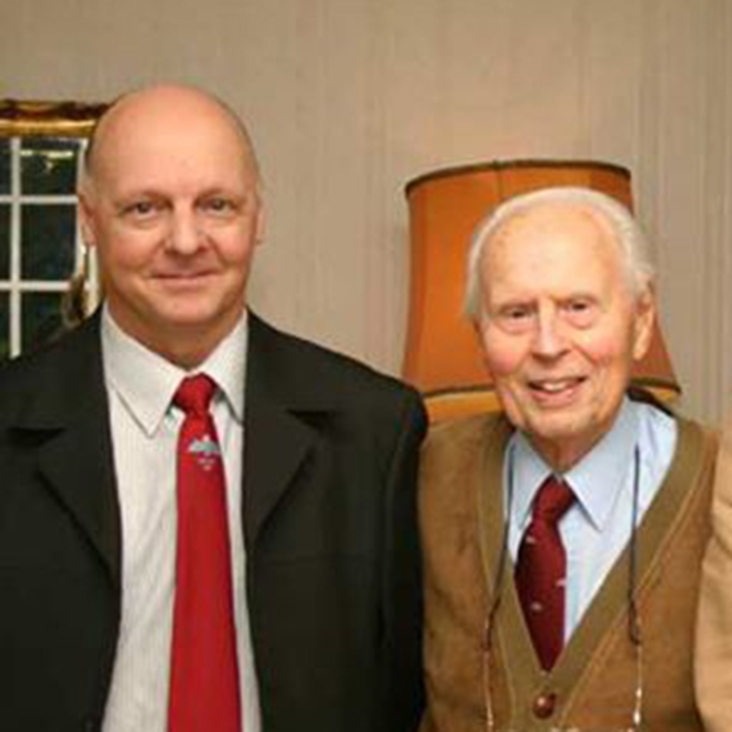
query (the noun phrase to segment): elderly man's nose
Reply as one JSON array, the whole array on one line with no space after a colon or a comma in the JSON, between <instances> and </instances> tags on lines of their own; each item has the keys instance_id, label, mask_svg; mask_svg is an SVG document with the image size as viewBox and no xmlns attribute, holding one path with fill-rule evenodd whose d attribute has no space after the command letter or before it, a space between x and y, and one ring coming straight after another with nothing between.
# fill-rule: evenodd
<instances>
[{"instance_id":1,"label":"elderly man's nose","mask_svg":"<svg viewBox=\"0 0 732 732\"><path fill-rule=\"evenodd\" d=\"M537 321L537 329L534 344L534 350L537 355L548 357L552 357L562 353L566 347L566 343L561 322L558 317L556 311L552 309L547 311L540 312Z\"/></svg>"}]
</instances>

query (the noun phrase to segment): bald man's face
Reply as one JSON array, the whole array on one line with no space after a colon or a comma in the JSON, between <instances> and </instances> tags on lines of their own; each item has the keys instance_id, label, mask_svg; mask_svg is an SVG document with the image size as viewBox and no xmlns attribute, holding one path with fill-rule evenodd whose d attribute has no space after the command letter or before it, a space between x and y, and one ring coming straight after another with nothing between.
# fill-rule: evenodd
<instances>
[{"instance_id":1,"label":"bald man's face","mask_svg":"<svg viewBox=\"0 0 732 732\"><path fill-rule=\"evenodd\" d=\"M245 306L245 290L254 246L259 237L261 215L256 176L241 133L231 119L211 102L184 98L135 101L114 111L96 139L91 182L82 190L80 212L85 240L98 250L107 304L115 321L127 333L154 351L186 366L203 359L236 324ZM200 354L186 355L190 342L200 344Z\"/></svg>"}]
</instances>

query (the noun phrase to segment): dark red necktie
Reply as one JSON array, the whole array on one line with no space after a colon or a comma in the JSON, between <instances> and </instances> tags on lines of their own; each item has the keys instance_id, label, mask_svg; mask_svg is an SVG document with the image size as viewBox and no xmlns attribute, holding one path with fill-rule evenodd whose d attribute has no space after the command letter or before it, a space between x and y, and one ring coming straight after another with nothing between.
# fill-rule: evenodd
<instances>
[{"instance_id":1,"label":"dark red necktie","mask_svg":"<svg viewBox=\"0 0 732 732\"><path fill-rule=\"evenodd\" d=\"M173 403L186 413L179 435L177 462L177 527L176 582L171 660L168 732L241 732L240 698L233 605L231 563L226 504L225 477L218 439L209 407L216 385L208 376L200 375L182 380Z\"/></svg>"},{"instance_id":2,"label":"dark red necktie","mask_svg":"<svg viewBox=\"0 0 732 732\"><path fill-rule=\"evenodd\" d=\"M516 585L526 622L542 667L546 670L551 670L563 646L564 633L566 556L557 523L573 502L574 496L570 488L563 482L551 475L541 486L534 501L531 521L525 532L519 548L515 577Z\"/></svg>"}]
</instances>

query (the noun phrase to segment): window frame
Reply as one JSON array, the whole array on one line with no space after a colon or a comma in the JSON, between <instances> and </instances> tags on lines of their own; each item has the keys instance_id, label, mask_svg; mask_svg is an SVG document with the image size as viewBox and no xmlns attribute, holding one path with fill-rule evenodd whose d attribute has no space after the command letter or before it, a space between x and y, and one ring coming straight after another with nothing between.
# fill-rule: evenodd
<instances>
[{"instance_id":1,"label":"window frame","mask_svg":"<svg viewBox=\"0 0 732 732\"><path fill-rule=\"evenodd\" d=\"M17 356L26 344L22 344L22 296L29 293L68 293L70 282L61 280L24 279L21 267L21 220L24 206L38 207L60 205L78 205L75 190L58 194L26 194L21 189L21 151L23 141L32 138L77 139L80 143L78 155L82 156L89 136L98 118L109 105L105 103L82 103L74 101L25 101L3 98L0 102L0 138L9 139L10 161L10 189L8 194L0 194L0 204L9 206L9 266L7 279L0 279L0 296L8 298L9 356ZM96 307L99 298L98 275L95 261L88 253L82 241L77 218L74 227L74 277L85 276L84 288L86 315ZM77 164L77 183L80 168ZM65 309L62 305L62 316Z\"/></svg>"}]
</instances>

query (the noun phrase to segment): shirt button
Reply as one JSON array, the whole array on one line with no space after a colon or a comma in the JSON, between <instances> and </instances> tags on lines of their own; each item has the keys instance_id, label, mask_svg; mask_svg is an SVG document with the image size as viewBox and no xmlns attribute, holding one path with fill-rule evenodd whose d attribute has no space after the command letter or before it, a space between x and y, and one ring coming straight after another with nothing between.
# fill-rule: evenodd
<instances>
[{"instance_id":1,"label":"shirt button","mask_svg":"<svg viewBox=\"0 0 732 732\"><path fill-rule=\"evenodd\" d=\"M534 699L533 710L535 716L540 719L545 719L549 717L553 714L556 704L556 694L548 692L539 695Z\"/></svg>"}]
</instances>

